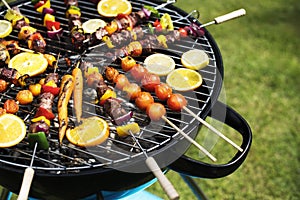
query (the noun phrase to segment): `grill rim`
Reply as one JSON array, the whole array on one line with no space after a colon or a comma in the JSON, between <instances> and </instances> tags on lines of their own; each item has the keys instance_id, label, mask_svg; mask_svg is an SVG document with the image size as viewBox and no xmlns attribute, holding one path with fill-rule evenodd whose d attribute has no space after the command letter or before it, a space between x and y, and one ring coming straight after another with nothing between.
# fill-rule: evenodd
<instances>
[{"instance_id":1,"label":"grill rim","mask_svg":"<svg viewBox=\"0 0 300 200\"><path fill-rule=\"evenodd\" d=\"M210 100L204 110L201 111L200 118L206 118L206 117L217 100L222 88L222 82L224 73L223 66L222 57L219 49L215 41L209 32L206 29L206 37L209 41L214 52L214 55L219 55L215 57L216 65L218 67L218 71L216 74L216 78L214 88L210 96ZM38 180L41 179L44 183L44 179L46 180L59 177L65 178L69 177L79 177L98 174L102 176L106 174L116 174L117 176L121 176L125 175L128 176L128 173L126 171L125 173L111 168L101 168L100 173L98 167L94 167L96 168L91 168L82 170L78 173L74 174L50 174L42 172L38 170L36 176L38 177L36 181L39 182ZM140 177L133 182L140 184L141 182L145 183L153 178L153 175L148 173L142 173L137 177ZM19 175L17 179L20 179L23 174L23 169L15 169L11 167L7 166L2 166L0 167L13 173L15 172ZM155 151L151 156L157 157L163 151L173 151L170 147L166 149L164 147ZM188 14L179 8L172 5L168 5L172 10L176 10L180 15L185 16ZM175 147L178 143L182 143L182 140L174 140L167 145ZM117 186L111 188L111 184L107 184L110 186L105 186L101 187L105 190L106 189L118 190L121 189ZM21 0L13 3L12 6L16 6L26 2L25 0ZM154 0L153 3L157 4L162 3L162 1ZM37 186L34 180L32 188ZM197 19L196 23L199 25L201 24ZM11 191L17 191L18 187L13 190ZM140 160L136 163L144 162ZM1 11L6 10L2 7ZM134 161L132 167L136 164ZM185 148L188 149L189 145ZM192 137L196 136L194 134ZM125 188L123 186L122 190Z\"/></svg>"}]
</instances>

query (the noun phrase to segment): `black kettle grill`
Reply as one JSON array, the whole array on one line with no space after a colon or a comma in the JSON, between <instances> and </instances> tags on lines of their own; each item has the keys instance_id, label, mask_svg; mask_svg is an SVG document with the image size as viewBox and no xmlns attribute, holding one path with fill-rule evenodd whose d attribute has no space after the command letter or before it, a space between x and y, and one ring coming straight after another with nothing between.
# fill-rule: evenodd
<instances>
[{"instance_id":1,"label":"black kettle grill","mask_svg":"<svg viewBox=\"0 0 300 200\"><path fill-rule=\"evenodd\" d=\"M57 140L57 127L51 127L50 151L37 151L33 166L35 173L30 192L30 197L45 199L77 199L86 197L100 191L106 191L115 192L114 199L127 194L131 194L136 189L153 182L154 177L152 173L146 170L144 155L135 144L126 141L111 137L103 144L87 149L74 146L65 141L63 145L59 146ZM187 176L210 178L217 178L226 176L232 173L243 163L249 151L252 139L251 130L246 121L236 112L218 100L222 86L223 72L223 66L221 54L215 41L208 31L204 29L206 34L200 37L183 40L170 45L167 49L157 49L156 52L161 52L169 55L176 61L176 67L181 67L180 56L185 51L196 48L204 50L210 57L209 65L199 71L203 78L202 86L193 91L183 93L189 103L187 107L203 119L210 116L230 126L239 132L242 137L241 147L244 152L237 152L233 158L227 164L208 164L183 155L191 144L168 125L163 123L153 124L146 120L147 116L143 113L137 111L134 116L136 121L141 123L148 123L137 137L145 151L155 159L163 170L170 169ZM31 2L20 0L10 6L18 6L22 14L29 18L31 25L38 29L41 34L45 37L47 44L46 52L55 55L59 53L64 57L69 57L74 63L80 54L73 47L69 37L68 22L65 16L65 6L63 1L51 0L51 7L56 10L56 20L60 21L64 30L64 34L59 41L47 38L45 28L42 24L41 14L35 11ZM15 193L20 190L24 169L29 166L32 153L26 139L14 147L0 149L0 185ZM188 135L195 139L201 125L195 118L185 112L177 113L167 109L167 117ZM158 9L160 13L168 13L172 18L175 29L192 23L201 24L195 17L170 4ZM97 65L117 65L117 63L105 63L105 47L100 47L84 54L83 58ZM100 18L94 3L79 0L83 21L94 18ZM20 106L20 111L16 114L23 118L27 126L34 114L34 104L29 106ZM156 1L132 0L133 12L140 10L145 4L155 7L160 5L164 2ZM2 104L7 98L13 98L19 89L18 85L10 88L5 94L0 94ZM59 64L59 75L70 73L71 68L67 64L66 59L60 59ZM8 39L17 39L18 32L14 30ZM6 13L6 7L1 7L1 18ZM141 57L136 60L140 62L146 57ZM37 80L44 75L39 75ZM151 17L150 22L155 21ZM71 115L70 120L74 120Z\"/></svg>"}]
</instances>

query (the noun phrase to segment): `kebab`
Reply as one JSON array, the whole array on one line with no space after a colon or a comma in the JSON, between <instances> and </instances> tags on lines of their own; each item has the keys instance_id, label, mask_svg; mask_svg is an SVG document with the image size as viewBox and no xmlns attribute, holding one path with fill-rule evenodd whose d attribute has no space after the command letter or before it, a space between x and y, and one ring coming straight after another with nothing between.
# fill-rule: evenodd
<instances>
[{"instance_id":1,"label":"kebab","mask_svg":"<svg viewBox=\"0 0 300 200\"><path fill-rule=\"evenodd\" d=\"M45 1L33 0L32 3L37 12L42 13L43 23L43 24L47 29L47 36L52 39L58 39L58 41L63 33L63 29L60 26L60 22L56 21L55 18L54 13L55 15L55 10L51 8L50 0Z\"/></svg>"},{"instance_id":2,"label":"kebab","mask_svg":"<svg viewBox=\"0 0 300 200\"><path fill-rule=\"evenodd\" d=\"M136 27L146 21L150 17L151 13L148 9L144 7L139 11L128 14L130 15L120 14L113 20L108 23L105 27L101 27L95 32L91 34L84 34L84 31L82 27L80 8L79 9L77 1L70 0L66 0L65 3L69 8L67 10L66 15L69 20L69 25L71 32L71 38L75 48L80 49L84 47L84 45L89 45L89 46L97 44L100 42L105 41L108 45L110 41L112 46L119 46L125 42L127 42L141 37L140 35L144 33L141 27Z\"/></svg>"},{"instance_id":3,"label":"kebab","mask_svg":"<svg viewBox=\"0 0 300 200\"><path fill-rule=\"evenodd\" d=\"M140 101L144 107L138 106L139 103L135 104L141 109L146 110L147 115L149 116L151 120L156 121L163 119L170 124L174 128L178 131L186 138L190 141L213 160L215 161L217 159L211 154L182 131L175 125L165 117L166 111L163 105L159 103L155 103L150 93L146 92L142 92L138 85L133 83L131 85L127 78L124 74L120 74L115 68L107 67L105 71L105 76L107 80L114 83L116 88L120 90L125 90L125 92L131 91L128 94L132 100L137 99L141 96L148 96L149 102L144 99ZM121 106L119 100L113 97L106 96L109 97L105 101L104 105L103 105L105 112L109 114L113 119L116 124L116 119L118 119L122 116L127 116L124 111L125 111ZM94 82L98 88L102 88L97 90L98 93L101 92L99 96L102 97L101 94L105 95L104 94L109 91L106 83L102 79L102 75L99 81ZM122 117L122 121L128 120L128 118ZM127 85L130 88L126 89ZM87 65L90 66L92 65Z\"/></svg>"},{"instance_id":4,"label":"kebab","mask_svg":"<svg viewBox=\"0 0 300 200\"><path fill-rule=\"evenodd\" d=\"M1 1L5 4L8 9L6 14L5 14L4 18L12 23L14 29L18 31L19 31L18 36L19 39L27 42L28 48L37 52L41 52L41 53L45 52L46 44L46 43L42 35L34 28L29 25L29 19L22 15L18 7L16 7L10 8L8 4L3 0Z\"/></svg>"},{"instance_id":5,"label":"kebab","mask_svg":"<svg viewBox=\"0 0 300 200\"><path fill-rule=\"evenodd\" d=\"M244 150L234 143L228 138L217 130L212 126L202 119L196 115L189 109L187 107L187 101L184 96L178 93L173 93L172 89L169 85L160 82L159 76L149 73L146 68L140 65L135 63L131 57L124 57L121 62L122 69L126 72L130 72L131 76L136 80L134 81L140 82L143 88L144 89L151 92L155 92L158 99L162 101L166 101L169 108L174 111L178 112L184 110L186 111L194 117L200 122L208 128L226 141L241 152ZM136 84L128 84L128 81L126 77L122 77L123 80L118 80L118 70L111 67L106 67L106 77L111 81L115 80L117 88L125 90L129 96L131 100L135 100L136 105L142 110L146 110L149 104L155 103L149 92L144 92L138 95L140 90ZM155 120L161 118L162 113L161 114L157 108L157 112L153 112L151 117ZM148 111L150 115L152 113ZM162 112L164 111L160 109Z\"/></svg>"}]
</instances>

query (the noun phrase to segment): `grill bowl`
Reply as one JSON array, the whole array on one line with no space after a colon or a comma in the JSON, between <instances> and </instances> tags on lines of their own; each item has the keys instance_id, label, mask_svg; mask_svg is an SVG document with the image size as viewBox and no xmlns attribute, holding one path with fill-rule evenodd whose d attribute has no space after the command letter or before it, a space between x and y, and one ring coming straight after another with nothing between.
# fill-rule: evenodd
<instances>
[{"instance_id":1,"label":"grill bowl","mask_svg":"<svg viewBox=\"0 0 300 200\"><path fill-rule=\"evenodd\" d=\"M38 198L59 199L76 199L87 196L101 190L114 191L122 191L136 187L146 183L154 178L152 173L148 172L144 162L145 158L142 152L124 152L119 149L115 152L107 148L107 143L88 150L75 147L65 144L62 149L57 147L57 141L51 140L51 144L56 150L49 152L38 152L33 167L36 171L31 188L30 196ZM203 85L195 91L184 93L189 102L189 108L203 119L208 115L216 102L222 87L223 71L222 57L217 45L207 29L203 37L190 39L171 46L168 50L157 49L156 51L168 54L174 58L177 67L180 67L180 56L182 52L194 48L204 49L211 59L208 66L200 71L204 81ZM183 155L191 144L182 138L180 134L166 126L160 124L161 129L157 131L150 128L145 130L145 134L150 132L153 137L147 137L140 136L140 141L151 144L145 148L148 153L156 159L161 168L167 169L169 165ZM29 166L32 153L25 140L15 147L0 150L0 184L14 192L18 192L25 168ZM56 11L56 19L61 22L64 29L64 34L60 41L51 40L46 37L46 30L41 24L41 15L33 10L33 5L23 0L15 3L20 9L22 13L30 19L32 26L36 27L46 39L47 45L46 52L57 55L60 51L64 56L75 56L79 53L73 49L68 34L67 21L64 15L65 9L63 2L56 0L51 1L53 7ZM171 120L193 138L198 134L199 122L188 114L176 113L168 110L167 115ZM160 9L161 13L169 12L174 22L175 28L182 27L192 22L200 24L197 20L172 4ZM89 2L79 1L79 5L82 11L82 21L98 17L95 5ZM99 57L103 49L96 49L87 54L86 60L96 63L102 62L105 56ZM141 1L132 1L133 11L137 11L145 4L155 6L160 5L162 1ZM34 107L23 108L19 114L28 125L34 113ZM71 70L62 59L59 70L60 75L70 73ZM3 99L14 96L20 88L14 87L1 97ZM129 144L110 138L108 142L117 143L123 147ZM136 120L147 118L144 114L136 113ZM57 136L57 128L53 127L51 131L53 137ZM15 31L11 34L10 39L17 39L17 32ZM175 166L171 165L174 170L183 171ZM84 162L78 155L83 156ZM3 7L1 17L5 11ZM151 139L159 137L156 141ZM88 186L83 185L88 182ZM108 63L114 65L116 63Z\"/></svg>"}]
</instances>

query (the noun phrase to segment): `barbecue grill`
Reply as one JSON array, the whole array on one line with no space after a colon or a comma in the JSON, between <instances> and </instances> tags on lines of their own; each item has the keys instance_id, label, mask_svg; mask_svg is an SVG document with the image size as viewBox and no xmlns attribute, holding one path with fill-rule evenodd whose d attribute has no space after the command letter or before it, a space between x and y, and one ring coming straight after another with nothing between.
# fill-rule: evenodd
<instances>
[{"instance_id":1,"label":"barbecue grill","mask_svg":"<svg viewBox=\"0 0 300 200\"><path fill-rule=\"evenodd\" d=\"M100 145L88 148L81 148L71 145L67 140L60 146L58 142L58 129L55 125L50 128L50 151L37 151L34 160L33 166L35 174L30 193L31 197L46 199L75 199L82 198L100 191L109 191L116 192L114 198L127 194L134 188L139 188L153 180L154 176L146 167L144 154L131 138L122 139L112 136L116 134L113 126L110 122L111 128L111 134L108 140ZM144 151L155 159L163 170L171 169L184 175L209 178L217 178L225 176L235 171L245 159L251 144L251 131L246 121L236 112L217 100L222 87L223 71L222 57L217 45L210 33L205 29L205 36L183 40L169 45L169 49L156 49L152 52L159 52L170 55L176 61L176 67L181 67L180 56L185 51L196 48L204 50L209 56L210 61L208 66L198 72L203 76L203 85L194 91L183 93L189 103L188 107L197 115L204 119L209 115L237 130L242 136L243 140L241 146L244 152L237 152L229 163L219 165L204 163L183 155L191 144L168 124L150 122L145 114L139 111L130 103L126 104L128 108L134 110L133 119L144 127L137 137ZM68 22L65 16L65 7L63 1L51 0L51 7L56 10L56 20L60 22L64 32L60 40L52 40L46 37L46 30L42 23L41 14L36 12L29 1L20 0L10 6L18 6L22 14L29 18L32 26L38 29L41 34L45 37L47 44L46 52L54 55L61 54L58 71L60 75L70 73L72 69L63 58L68 57L74 65L79 58L89 61L98 66L105 66L109 65L118 67L119 63L107 60L105 54L108 50L103 45L85 53L75 50L68 35ZM25 138L21 143L13 147L0 149L0 184L11 191L18 193L25 168L30 165L32 150L28 146L28 142ZM185 112L178 113L167 109L167 117L190 137L195 138L201 125L194 117ZM201 24L193 14L189 14L170 4L159 8L160 13L170 13L175 29L182 27L193 22L199 25ZM84 1L79 1L83 21L93 18L99 18L95 4ZM21 106L18 114L28 126L36 111L35 103L29 106ZM149 5L155 7L164 3L159 1L132 0L133 12L141 9L143 5ZM20 89L18 86L13 85L4 93L0 94L1 105L6 99L13 98ZM100 115L101 111L100 107L85 101L85 106L92 108L85 111L85 116ZM14 30L8 39L17 39L18 32ZM137 58L137 62L142 62L147 55ZM76 121L75 117L70 116L70 124ZM5 15L6 7L1 10L1 17ZM33 78L33 81L42 78L45 74ZM72 114L72 101L69 110ZM54 124L57 124L57 119L54 119ZM102 116L109 122L109 118ZM25 43L20 45L26 48ZM151 17L150 22L155 21ZM51 72L46 70L46 74Z\"/></svg>"}]
</instances>

